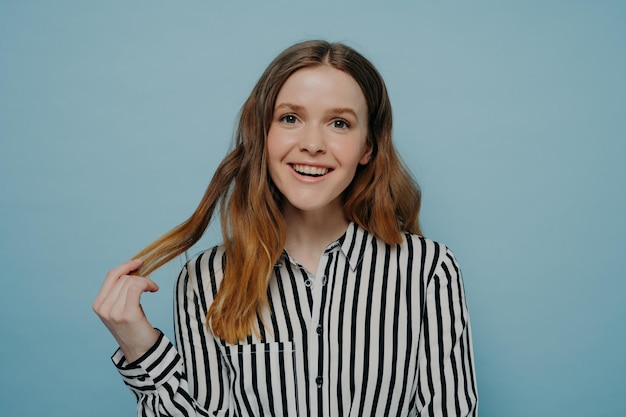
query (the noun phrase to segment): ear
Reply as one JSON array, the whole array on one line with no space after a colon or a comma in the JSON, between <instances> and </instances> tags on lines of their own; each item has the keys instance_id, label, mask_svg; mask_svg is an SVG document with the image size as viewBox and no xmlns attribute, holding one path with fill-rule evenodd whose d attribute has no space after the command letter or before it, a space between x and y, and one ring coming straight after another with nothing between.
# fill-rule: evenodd
<instances>
[{"instance_id":1,"label":"ear","mask_svg":"<svg viewBox=\"0 0 626 417\"><path fill-rule=\"evenodd\" d=\"M366 149L359 162L360 165L366 165L370 161L372 153L372 147L371 143L368 142L366 145Z\"/></svg>"}]
</instances>

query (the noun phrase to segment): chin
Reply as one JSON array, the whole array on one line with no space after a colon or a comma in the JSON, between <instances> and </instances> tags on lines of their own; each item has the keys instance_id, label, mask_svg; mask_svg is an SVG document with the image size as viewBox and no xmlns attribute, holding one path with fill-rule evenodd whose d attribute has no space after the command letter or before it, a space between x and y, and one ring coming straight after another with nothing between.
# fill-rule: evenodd
<instances>
[{"instance_id":1,"label":"chin","mask_svg":"<svg viewBox=\"0 0 626 417\"><path fill-rule=\"evenodd\" d=\"M335 199L330 201L326 200L322 200L321 202L319 198L312 200L297 200L295 199L291 200L285 199L286 202L294 209L300 212L309 214L320 213L328 214L329 215L337 213L343 213L343 206L340 200Z\"/></svg>"}]
</instances>

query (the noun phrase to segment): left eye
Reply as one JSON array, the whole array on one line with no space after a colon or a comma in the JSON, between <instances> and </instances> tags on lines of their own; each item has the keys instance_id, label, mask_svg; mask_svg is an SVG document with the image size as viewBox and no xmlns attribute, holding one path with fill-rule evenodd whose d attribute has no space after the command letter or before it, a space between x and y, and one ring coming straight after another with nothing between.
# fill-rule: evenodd
<instances>
[{"instance_id":1,"label":"left eye","mask_svg":"<svg viewBox=\"0 0 626 417\"><path fill-rule=\"evenodd\" d=\"M333 121L333 127L341 129L345 129L350 127L349 123L344 120L340 119Z\"/></svg>"}]
</instances>

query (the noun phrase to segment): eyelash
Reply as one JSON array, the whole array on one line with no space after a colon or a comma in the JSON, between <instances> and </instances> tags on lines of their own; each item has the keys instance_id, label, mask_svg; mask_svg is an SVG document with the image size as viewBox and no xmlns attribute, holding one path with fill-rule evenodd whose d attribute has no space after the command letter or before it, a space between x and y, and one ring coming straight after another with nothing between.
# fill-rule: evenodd
<instances>
[{"instance_id":1,"label":"eyelash","mask_svg":"<svg viewBox=\"0 0 626 417\"><path fill-rule=\"evenodd\" d=\"M349 129L351 126L349 122L343 119L336 119L332 121L332 125L334 128L341 129ZM292 114L285 114L279 118L279 122L280 121L287 124L295 124L298 120L296 116Z\"/></svg>"},{"instance_id":2,"label":"eyelash","mask_svg":"<svg viewBox=\"0 0 626 417\"><path fill-rule=\"evenodd\" d=\"M350 123L343 119L337 119L333 121L333 127L341 129L347 129L351 127ZM338 123L342 124L342 126L337 126Z\"/></svg>"},{"instance_id":3,"label":"eyelash","mask_svg":"<svg viewBox=\"0 0 626 417\"><path fill-rule=\"evenodd\" d=\"M293 124L297 121L297 117L295 115L291 114L287 114L282 116L278 119L282 122L289 124Z\"/></svg>"}]
</instances>

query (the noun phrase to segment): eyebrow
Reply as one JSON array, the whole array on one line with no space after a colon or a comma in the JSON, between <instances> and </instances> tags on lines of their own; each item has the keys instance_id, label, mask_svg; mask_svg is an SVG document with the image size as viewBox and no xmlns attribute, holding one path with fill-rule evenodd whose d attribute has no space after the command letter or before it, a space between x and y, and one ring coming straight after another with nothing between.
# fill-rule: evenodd
<instances>
[{"instance_id":1,"label":"eyebrow","mask_svg":"<svg viewBox=\"0 0 626 417\"><path fill-rule=\"evenodd\" d=\"M326 113L334 114L338 114L347 113L351 115L356 119L358 119L356 112L352 108L346 107L339 107L337 108L333 108L329 109ZM286 108L296 112L302 112L305 110L304 106L299 105L291 103L281 103L275 107L275 111L278 111L279 109Z\"/></svg>"},{"instance_id":2,"label":"eyebrow","mask_svg":"<svg viewBox=\"0 0 626 417\"><path fill-rule=\"evenodd\" d=\"M289 103L281 103L275 107L275 111L276 111L282 108L286 108L297 112L300 112L304 110L304 107L300 105Z\"/></svg>"}]
</instances>

